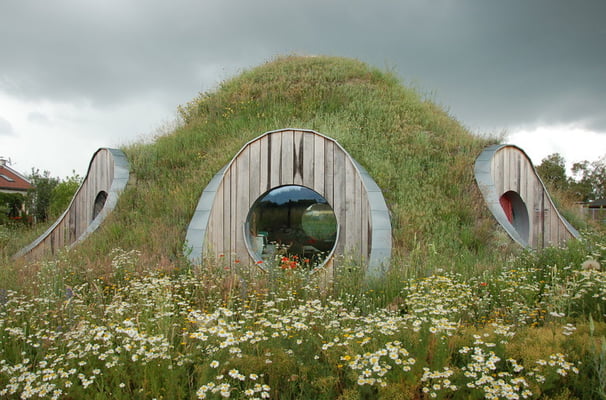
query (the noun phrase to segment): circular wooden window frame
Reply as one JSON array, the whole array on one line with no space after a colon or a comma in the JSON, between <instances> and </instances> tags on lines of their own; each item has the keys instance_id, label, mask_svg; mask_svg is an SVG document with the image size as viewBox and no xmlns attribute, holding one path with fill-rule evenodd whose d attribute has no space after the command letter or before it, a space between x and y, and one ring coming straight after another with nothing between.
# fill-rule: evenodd
<instances>
[{"instance_id":1,"label":"circular wooden window frame","mask_svg":"<svg viewBox=\"0 0 606 400\"><path fill-rule=\"evenodd\" d=\"M192 264L199 265L207 258L222 257L221 265L243 262L245 257L254 262L247 250L244 235L246 217L252 204L261 193L280 186L296 184L310 188L323 196L334 210L341 233L332 255L355 256L366 266L366 277L377 277L384 273L390 260L392 243L390 215L381 190L365 169L350 156L337 141L312 130L288 128L266 132L245 144L232 160L213 177L203 191L187 231L184 251ZM316 189L316 177L322 180L331 179L335 195ZM256 193L257 181L241 175L249 171L259 171L258 184L264 188ZM361 217L357 219L350 209L345 216L345 203L362 208ZM359 197L352 197L342 190L355 190L359 192ZM322 157L315 161L317 147L324 148ZM273 168L280 168L280 174L267 179ZM249 195L245 187L254 188ZM365 232L356 232L355 225ZM216 229L222 229L223 234L216 233ZM243 198L239 199L237 194L242 192ZM243 204L234 206L240 200ZM313 185L307 183L311 178Z\"/></svg>"}]
</instances>

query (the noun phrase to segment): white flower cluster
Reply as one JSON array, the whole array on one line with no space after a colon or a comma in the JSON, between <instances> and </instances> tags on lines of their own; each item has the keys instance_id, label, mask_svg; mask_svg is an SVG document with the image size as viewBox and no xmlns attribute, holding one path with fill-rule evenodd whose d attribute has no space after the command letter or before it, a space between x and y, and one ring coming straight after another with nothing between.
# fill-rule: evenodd
<instances>
[{"instance_id":1,"label":"white flower cluster","mask_svg":"<svg viewBox=\"0 0 606 400\"><path fill-rule=\"evenodd\" d=\"M349 368L356 371L360 371L357 380L358 385L373 385L386 386L386 382L383 378L392 368L392 364L401 368L402 371L407 372L411 371L411 366L415 364L415 359L409 356L409 352L404 348L399 341L385 343L385 347L373 352L368 352L361 355L358 354L353 357L348 355L340 357L342 361L346 361Z\"/></svg>"},{"instance_id":2,"label":"white flower cluster","mask_svg":"<svg viewBox=\"0 0 606 400\"><path fill-rule=\"evenodd\" d=\"M258 400L270 398L270 393L271 389L269 385L254 382L258 380L259 376L255 374L251 374L247 377L241 373L237 369L233 369L228 372L228 377L232 380L231 384L224 375L219 375L215 377L216 382L209 382L201 386L196 393L198 399L203 399L207 398L208 393L217 394L224 398L229 398L233 395L239 399L242 395L251 400ZM218 361L213 361L210 365L214 368L218 367Z\"/></svg>"}]
</instances>

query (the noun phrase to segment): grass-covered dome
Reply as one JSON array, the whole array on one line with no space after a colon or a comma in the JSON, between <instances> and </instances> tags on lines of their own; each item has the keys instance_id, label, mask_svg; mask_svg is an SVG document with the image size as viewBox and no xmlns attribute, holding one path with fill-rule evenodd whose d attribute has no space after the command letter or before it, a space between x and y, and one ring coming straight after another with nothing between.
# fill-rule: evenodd
<instances>
[{"instance_id":1,"label":"grass-covered dome","mask_svg":"<svg viewBox=\"0 0 606 400\"><path fill-rule=\"evenodd\" d=\"M396 256L405 256L410 267L422 259L424 264L447 266L460 261L473 263L491 244L492 221L488 218L473 179L473 162L489 141L473 135L445 111L416 91L405 87L396 76L351 59L332 57L312 57L290 56L274 60L224 82L215 90L202 94L179 108L181 122L177 128L148 144L133 144L124 149L131 164L133 179L123 196L113 217L93 240L83 247L83 253L107 254L114 247L139 249L152 261L171 262L180 258L187 225L202 191L216 172L227 163L246 142L267 131L289 127L315 130L335 139L370 173L384 193L392 218L394 250Z\"/></svg>"}]
</instances>

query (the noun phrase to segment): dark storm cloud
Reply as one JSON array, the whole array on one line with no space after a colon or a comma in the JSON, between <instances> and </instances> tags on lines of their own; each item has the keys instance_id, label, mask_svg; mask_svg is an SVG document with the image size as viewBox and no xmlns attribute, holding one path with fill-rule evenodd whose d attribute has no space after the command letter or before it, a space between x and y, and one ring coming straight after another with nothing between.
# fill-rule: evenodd
<instances>
[{"instance_id":1,"label":"dark storm cloud","mask_svg":"<svg viewBox=\"0 0 606 400\"><path fill-rule=\"evenodd\" d=\"M0 7L0 47L3 61L0 67L0 90L21 98L84 103L107 106L145 96L172 107L213 86L220 79L278 55L291 53L336 55L354 57L379 67L393 68L405 83L411 83L430 93L464 123L474 128L486 129L540 122L558 123L581 121L591 128L606 131L604 112L606 108L606 25L602 20L606 12L606 3L599 0L572 3L568 1L453 1L396 0L375 2L354 0L290 2L275 0L253 2L241 0L146 2L60 0L40 2L27 1L5 1Z\"/></svg>"}]
</instances>

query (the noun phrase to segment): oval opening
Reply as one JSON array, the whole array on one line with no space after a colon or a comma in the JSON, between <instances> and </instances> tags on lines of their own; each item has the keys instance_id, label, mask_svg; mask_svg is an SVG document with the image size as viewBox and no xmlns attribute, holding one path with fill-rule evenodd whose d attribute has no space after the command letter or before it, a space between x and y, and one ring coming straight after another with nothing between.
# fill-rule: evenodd
<instances>
[{"instance_id":1,"label":"oval opening","mask_svg":"<svg viewBox=\"0 0 606 400\"><path fill-rule=\"evenodd\" d=\"M335 213L325 198L313 190L306 187L295 185L288 185L279 187L268 191L257 199L251 208L247 217L245 234L248 250L251 255L257 262L262 261L264 265L290 269L302 267L312 269L322 266L329 258L336 244L338 232L338 225Z\"/></svg>"},{"instance_id":2,"label":"oval opening","mask_svg":"<svg viewBox=\"0 0 606 400\"><path fill-rule=\"evenodd\" d=\"M500 197L499 201L506 215L508 220L513 226L522 239L528 242L529 236L529 220L527 207L518 193L514 191L508 191Z\"/></svg>"},{"instance_id":3,"label":"oval opening","mask_svg":"<svg viewBox=\"0 0 606 400\"><path fill-rule=\"evenodd\" d=\"M94 202L93 213L92 219L94 220L99 214L102 210L104 206L108 196L107 192L103 191L100 191L97 195Z\"/></svg>"}]
</instances>

